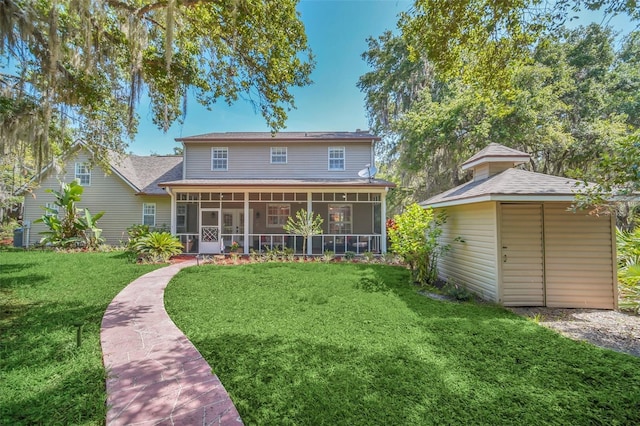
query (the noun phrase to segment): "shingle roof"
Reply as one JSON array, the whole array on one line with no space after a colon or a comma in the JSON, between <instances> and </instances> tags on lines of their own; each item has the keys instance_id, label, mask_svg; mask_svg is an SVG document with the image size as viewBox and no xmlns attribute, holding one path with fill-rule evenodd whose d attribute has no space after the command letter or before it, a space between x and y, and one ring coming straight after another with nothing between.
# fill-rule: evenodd
<instances>
[{"instance_id":1,"label":"shingle roof","mask_svg":"<svg viewBox=\"0 0 640 426\"><path fill-rule=\"evenodd\" d=\"M266 141L264 142L281 140L286 141L303 141L308 142L314 140L338 140L342 141L371 140L380 140L380 138L366 131L347 132L345 131L328 131L324 132L280 132L273 134L270 132L233 132L211 133L180 138L176 138L176 141L185 142L212 141L248 141L253 142Z\"/></svg>"},{"instance_id":2,"label":"shingle roof","mask_svg":"<svg viewBox=\"0 0 640 426\"><path fill-rule=\"evenodd\" d=\"M137 192L150 195L166 195L166 193L158 184L164 181L180 179L182 176L182 156L143 156L131 155L121 156L112 152L110 158L110 162L115 172L128 182Z\"/></svg>"},{"instance_id":3,"label":"shingle roof","mask_svg":"<svg viewBox=\"0 0 640 426\"><path fill-rule=\"evenodd\" d=\"M579 188L581 182L573 179L537 173L518 169L512 168L503 172L478 181L471 181L432 197L419 204L433 207L454 204L463 204L493 199L499 199L503 201L511 200L515 201L525 199L532 200L572 200Z\"/></svg>"},{"instance_id":4,"label":"shingle roof","mask_svg":"<svg viewBox=\"0 0 640 426\"><path fill-rule=\"evenodd\" d=\"M524 152L520 151L495 143L490 143L490 144L467 160L462 165L462 169L465 170L479 164L487 162L497 162L501 161L506 162L512 161L516 164L520 164L529 160L530 155Z\"/></svg>"},{"instance_id":5,"label":"shingle roof","mask_svg":"<svg viewBox=\"0 0 640 426\"><path fill-rule=\"evenodd\" d=\"M396 186L394 183L379 179L283 179L185 179L187 180L164 181L159 184L162 186L209 186L224 187L269 186L307 187L314 186L336 186L345 187L349 186L374 187L378 187L382 186L391 188Z\"/></svg>"}]
</instances>

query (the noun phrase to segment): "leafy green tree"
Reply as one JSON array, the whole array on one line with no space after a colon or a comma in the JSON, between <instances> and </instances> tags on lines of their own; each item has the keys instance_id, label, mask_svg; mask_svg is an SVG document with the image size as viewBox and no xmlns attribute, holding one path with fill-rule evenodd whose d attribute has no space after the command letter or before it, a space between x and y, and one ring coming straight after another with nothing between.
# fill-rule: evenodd
<instances>
[{"instance_id":1,"label":"leafy green tree","mask_svg":"<svg viewBox=\"0 0 640 426\"><path fill-rule=\"evenodd\" d=\"M5 0L0 3L0 52L11 65L0 72L0 143L11 149L20 141L32 142L36 158L53 146L61 147L65 141L55 133L69 127L101 158L107 148L123 152L126 137L133 137L137 127L135 108L142 94L149 95L154 123L166 131L172 123L181 121L186 113L187 93L193 94L200 103L209 107L219 100L232 104L241 96L248 98L274 131L283 127L289 110L295 106L291 88L309 84L313 62L302 23L296 10L296 0L108 0Z\"/></svg>"},{"instance_id":2,"label":"leafy green tree","mask_svg":"<svg viewBox=\"0 0 640 426\"><path fill-rule=\"evenodd\" d=\"M302 251L304 255L306 253L307 240L315 235L323 234L322 226L323 220L319 214L314 217L312 210L308 212L304 209L296 211L295 217L287 217L287 223L282 227L288 234L299 235L303 237L303 244Z\"/></svg>"},{"instance_id":3,"label":"leafy green tree","mask_svg":"<svg viewBox=\"0 0 640 426\"><path fill-rule=\"evenodd\" d=\"M531 61L531 45L542 36L553 34L574 14L582 10L600 10L606 15L626 14L633 20L640 20L640 11L635 1L599 0L559 0L552 2L541 2L537 0L462 0L444 1L416 0L412 9L401 16L399 26L414 58L424 58L433 64L438 73L448 79L461 77L464 82L482 89L501 90L510 86L512 74Z\"/></svg>"},{"instance_id":4,"label":"leafy green tree","mask_svg":"<svg viewBox=\"0 0 640 426\"><path fill-rule=\"evenodd\" d=\"M446 216L442 213L436 215L432 209L425 209L415 203L406 208L403 213L395 216L388 227L388 233L391 244L391 250L402 258L404 262L408 264L412 272L413 280L422 284L433 284L437 278L437 259L449 248L440 244L439 237L442 233L442 226L446 221Z\"/></svg>"},{"instance_id":5,"label":"leafy green tree","mask_svg":"<svg viewBox=\"0 0 640 426\"><path fill-rule=\"evenodd\" d=\"M97 220L104 216L104 211L93 215L86 209L77 208L77 204L81 199L84 188L75 180L67 184L61 181L61 191L50 189L46 190L55 196L55 208L49 207L43 207L45 214L35 222L45 224L48 230L40 233L44 235L40 243L48 243L56 247L67 248L81 246L93 249L103 242L101 235L101 229L97 227Z\"/></svg>"},{"instance_id":6,"label":"leafy green tree","mask_svg":"<svg viewBox=\"0 0 640 426\"><path fill-rule=\"evenodd\" d=\"M570 30L560 29L555 36L542 38L532 49L532 62L512 71L507 89L489 92L458 78L447 79L434 68L432 75L422 81L422 89L416 95L404 96L404 91L389 65L396 59L398 69L410 68L411 59L405 50L398 48L404 40L386 35L378 39L367 54L373 69L360 79L360 88L364 91L371 125L383 127L387 166L382 166L403 189L390 196L391 209L404 205L413 200L418 201L468 180L469 176L458 167L461 163L490 142L495 142L531 153L533 159L527 166L531 171L596 180L615 175L616 167L602 160L613 156L617 149L637 128L626 112L637 107L633 94L624 96L624 89L640 85L640 74L631 72L635 38L631 37L619 52L615 50L611 30L597 25ZM624 155L615 161L626 161L626 171L633 165L632 155ZM617 184L622 180L629 183L630 176L618 176ZM608 165L608 172L602 173Z\"/></svg>"}]
</instances>

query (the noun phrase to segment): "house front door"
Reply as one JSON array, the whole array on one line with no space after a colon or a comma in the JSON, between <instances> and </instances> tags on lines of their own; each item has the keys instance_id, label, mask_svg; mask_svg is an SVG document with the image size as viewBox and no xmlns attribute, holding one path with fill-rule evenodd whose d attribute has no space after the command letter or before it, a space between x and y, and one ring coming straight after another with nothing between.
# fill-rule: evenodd
<instances>
[{"instance_id":1,"label":"house front door","mask_svg":"<svg viewBox=\"0 0 640 426\"><path fill-rule=\"evenodd\" d=\"M502 223L501 230L501 244L502 282L501 301L506 306L545 306L544 269L543 230L542 204L508 204L502 203L501 208Z\"/></svg>"},{"instance_id":2,"label":"house front door","mask_svg":"<svg viewBox=\"0 0 640 426\"><path fill-rule=\"evenodd\" d=\"M200 231L200 242L199 249L200 253L213 254L217 254L221 252L220 231L220 213L219 209L202 208L201 210Z\"/></svg>"}]
</instances>

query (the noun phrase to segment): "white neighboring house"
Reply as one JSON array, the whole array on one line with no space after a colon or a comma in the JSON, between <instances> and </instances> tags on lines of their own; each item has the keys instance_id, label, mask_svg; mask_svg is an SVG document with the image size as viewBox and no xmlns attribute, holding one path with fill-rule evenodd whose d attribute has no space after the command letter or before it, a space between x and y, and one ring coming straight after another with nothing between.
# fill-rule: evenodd
<instances>
[{"instance_id":1,"label":"white neighboring house","mask_svg":"<svg viewBox=\"0 0 640 426\"><path fill-rule=\"evenodd\" d=\"M86 168L90 153L80 146L69 158L61 175L45 169L40 187L33 192L34 197L26 196L23 219L32 225L27 235L29 244L39 242L42 225L32 223L43 214L40 207L53 200L52 195L45 192L46 188L58 188L58 179L68 182L74 178L87 183L80 207L87 207L93 212L106 211L98 223L108 244L119 244L128 226L144 223L154 226L165 226L180 238L189 253L221 253L235 241L244 253L280 247L302 253L302 237L287 234L282 228L288 218L302 208L324 218L322 235L315 236L307 245L307 254L320 254L327 250L341 253L386 252L386 193L395 184L366 175L375 168L374 147L379 138L367 132L298 132L214 133L177 139L183 146L183 156L128 156L111 159L111 175L99 168Z\"/></svg>"},{"instance_id":2,"label":"white neighboring house","mask_svg":"<svg viewBox=\"0 0 640 426\"><path fill-rule=\"evenodd\" d=\"M445 211L448 218L443 230L442 242L451 246L451 250L439 260L438 271L441 279L461 284L485 299L509 306L534 306L617 309L617 279L615 217L590 215L585 211L571 212L569 208L574 200L578 181L566 178L525 171L514 167L530 160L529 154L497 144L491 144L462 164L462 168L473 170L473 180L435 196L421 203L423 207L431 207L436 211Z\"/></svg>"}]
</instances>

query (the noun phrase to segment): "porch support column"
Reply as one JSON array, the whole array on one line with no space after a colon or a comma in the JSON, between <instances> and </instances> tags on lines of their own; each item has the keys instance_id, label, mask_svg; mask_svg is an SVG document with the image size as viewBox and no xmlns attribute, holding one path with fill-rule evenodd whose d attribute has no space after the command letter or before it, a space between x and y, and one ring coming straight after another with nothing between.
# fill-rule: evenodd
<instances>
[{"instance_id":1,"label":"porch support column","mask_svg":"<svg viewBox=\"0 0 640 426\"><path fill-rule=\"evenodd\" d=\"M307 211L308 215L309 213L314 214L312 204L312 192L308 192L307 195ZM307 250L307 255L311 256L312 254L312 237L307 243L306 252Z\"/></svg>"},{"instance_id":2,"label":"porch support column","mask_svg":"<svg viewBox=\"0 0 640 426\"><path fill-rule=\"evenodd\" d=\"M244 254L249 254L249 236L251 219L249 215L250 214L249 205L249 193L245 191L244 196L244 237L243 235L244 241Z\"/></svg>"},{"instance_id":3,"label":"porch support column","mask_svg":"<svg viewBox=\"0 0 640 426\"><path fill-rule=\"evenodd\" d=\"M387 242L386 219L386 197L387 187L381 195L381 253L387 253Z\"/></svg>"},{"instance_id":4,"label":"porch support column","mask_svg":"<svg viewBox=\"0 0 640 426\"><path fill-rule=\"evenodd\" d=\"M169 194L171 199L170 204L170 233L175 236L177 231L177 216L176 218L177 212L176 199L173 192L169 188L165 188L166 192Z\"/></svg>"}]
</instances>

